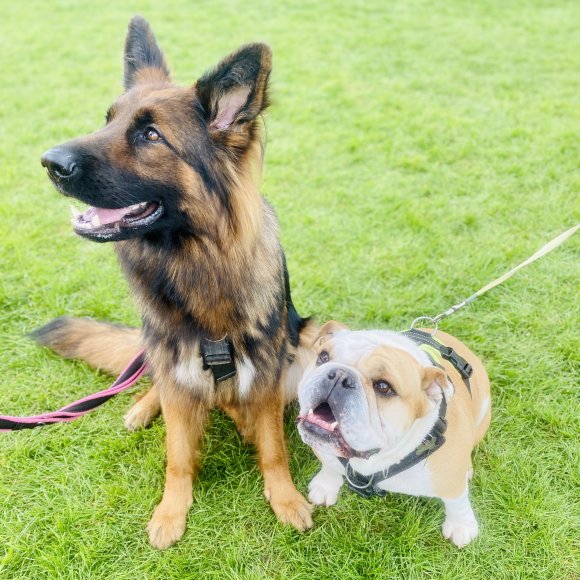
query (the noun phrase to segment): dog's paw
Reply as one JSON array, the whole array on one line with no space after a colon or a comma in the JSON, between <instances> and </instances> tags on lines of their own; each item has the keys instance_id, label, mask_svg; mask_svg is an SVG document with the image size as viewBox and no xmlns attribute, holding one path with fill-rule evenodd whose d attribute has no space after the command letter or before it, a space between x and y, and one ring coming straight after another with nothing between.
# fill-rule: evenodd
<instances>
[{"instance_id":1,"label":"dog's paw","mask_svg":"<svg viewBox=\"0 0 580 580\"><path fill-rule=\"evenodd\" d=\"M291 525L298 531L302 532L312 527L313 523L311 515L313 507L296 489L292 488L284 492L271 490L265 490L265 495L278 519L281 523Z\"/></svg>"},{"instance_id":2,"label":"dog's paw","mask_svg":"<svg viewBox=\"0 0 580 580\"><path fill-rule=\"evenodd\" d=\"M150 544L155 548L162 550L168 548L176 543L183 536L186 526L186 514L167 511L161 503L155 510L147 528Z\"/></svg>"},{"instance_id":3,"label":"dog's paw","mask_svg":"<svg viewBox=\"0 0 580 580\"><path fill-rule=\"evenodd\" d=\"M453 544L459 548L464 547L477 537L479 533L479 527L477 521L474 519L470 519L462 521L447 518L443 525L442 531L445 538L450 540Z\"/></svg>"},{"instance_id":4,"label":"dog's paw","mask_svg":"<svg viewBox=\"0 0 580 580\"><path fill-rule=\"evenodd\" d=\"M336 504L342 483L342 476L338 474L321 471L312 479L308 487L309 492L308 497L313 504L318 505L330 506Z\"/></svg>"},{"instance_id":5,"label":"dog's paw","mask_svg":"<svg viewBox=\"0 0 580 580\"><path fill-rule=\"evenodd\" d=\"M127 430L132 431L148 426L156 416L158 412L158 410L150 406L145 404L140 400L133 405L126 414L124 418L124 425Z\"/></svg>"}]
</instances>

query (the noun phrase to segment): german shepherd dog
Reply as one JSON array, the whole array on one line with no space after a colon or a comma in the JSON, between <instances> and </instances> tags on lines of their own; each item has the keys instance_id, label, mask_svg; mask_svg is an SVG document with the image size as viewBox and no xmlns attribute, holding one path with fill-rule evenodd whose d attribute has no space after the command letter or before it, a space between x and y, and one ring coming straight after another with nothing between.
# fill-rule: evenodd
<instances>
[{"instance_id":1,"label":"german shepherd dog","mask_svg":"<svg viewBox=\"0 0 580 580\"><path fill-rule=\"evenodd\" d=\"M192 483L197 471L200 441L210 409L218 405L232 417L244 438L256 446L264 482L264 492L279 520L302 531L312 526L311 507L291 482L283 431L284 402L294 397L301 372L311 355L310 345L317 331L312 322L299 316L292 304L284 255L280 245L276 215L257 190L264 149L262 115L268 104L267 86L272 63L270 47L259 43L242 46L189 88L172 85L168 67L146 20L135 16L129 25L125 48L124 92L108 110L104 127L90 134L67 142L46 152L41 160L57 190L92 206L83 213L74 211L73 231L90 240L114 243L123 270L138 301L143 321L142 331L86 319L58 318L36 332L37 340L65 357L82 359L96 367L118 374L143 345L154 386L126 414L125 425L132 430L146 425L161 411L167 428L167 460L165 490L148 526L149 539L154 548L168 548L182 537L192 499ZM202 345L211 340L226 345L235 366L235 376L218 382L202 358Z\"/></svg>"}]
</instances>

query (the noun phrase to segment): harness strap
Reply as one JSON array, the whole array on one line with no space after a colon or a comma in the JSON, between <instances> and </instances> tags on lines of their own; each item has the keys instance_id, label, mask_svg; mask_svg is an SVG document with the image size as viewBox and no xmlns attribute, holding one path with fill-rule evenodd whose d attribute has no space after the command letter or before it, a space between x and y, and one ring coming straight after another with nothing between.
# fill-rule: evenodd
<instances>
[{"instance_id":1,"label":"harness strap","mask_svg":"<svg viewBox=\"0 0 580 580\"><path fill-rule=\"evenodd\" d=\"M338 458L345 468L345 475L349 489L365 498L369 498L375 495L384 496L387 492L379 488L378 484L414 466L423 461L440 448L445 442L444 434L447 427L447 422L445 418L447 407L447 400L442 390L443 396L439 409L439 416L433 427L417 448L402 459L396 464L390 466L386 469L366 476L355 471L350 464L350 460L345 458ZM427 354L435 366L443 368L438 361L442 358L450 362L459 373L463 380L471 397L472 395L469 380L473 372L472 366L463 358L451 348L438 341L429 333L415 329L411 329L401 333L417 343Z\"/></svg>"},{"instance_id":2,"label":"harness strap","mask_svg":"<svg viewBox=\"0 0 580 580\"><path fill-rule=\"evenodd\" d=\"M469 363L450 347L447 346L435 339L429 333L415 329L410 329L401 333L420 345L425 345L434 349L441 354L442 358L450 362L460 375L471 397L472 396L471 387L469 380L473 372L473 368Z\"/></svg>"},{"instance_id":3,"label":"harness strap","mask_svg":"<svg viewBox=\"0 0 580 580\"><path fill-rule=\"evenodd\" d=\"M109 388L76 401L56 411L29 417L20 417L0 415L0 432L28 429L59 422L69 422L75 420L103 404L111 398L134 385L145 372L147 366L145 359L144 351L140 351Z\"/></svg>"},{"instance_id":4,"label":"harness strap","mask_svg":"<svg viewBox=\"0 0 580 580\"><path fill-rule=\"evenodd\" d=\"M388 492L379 488L378 484L420 463L440 448L445 442L444 434L447 428L447 422L445 418L447 407L447 402L444 394L439 409L439 416L432 429L424 438L419 446L403 458L396 464L390 466L386 469L366 476L355 471L350 464L350 460L345 458L338 458L345 468L345 477L350 490L367 499L375 495L384 496Z\"/></svg>"}]
</instances>

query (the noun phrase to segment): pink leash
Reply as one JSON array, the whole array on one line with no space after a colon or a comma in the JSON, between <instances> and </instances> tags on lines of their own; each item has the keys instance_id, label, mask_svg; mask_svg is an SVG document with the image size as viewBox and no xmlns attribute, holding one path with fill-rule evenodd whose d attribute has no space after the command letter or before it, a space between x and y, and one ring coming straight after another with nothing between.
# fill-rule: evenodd
<instances>
[{"instance_id":1,"label":"pink leash","mask_svg":"<svg viewBox=\"0 0 580 580\"><path fill-rule=\"evenodd\" d=\"M144 351L142 349L131 361L111 386L103 391L90 395L72 403L56 411L29 417L17 417L0 415L0 432L5 432L25 429L29 429L48 424L63 422L69 422L79 418L101 405L114 396L134 385L141 377L145 373L147 365L145 361Z\"/></svg>"}]
</instances>

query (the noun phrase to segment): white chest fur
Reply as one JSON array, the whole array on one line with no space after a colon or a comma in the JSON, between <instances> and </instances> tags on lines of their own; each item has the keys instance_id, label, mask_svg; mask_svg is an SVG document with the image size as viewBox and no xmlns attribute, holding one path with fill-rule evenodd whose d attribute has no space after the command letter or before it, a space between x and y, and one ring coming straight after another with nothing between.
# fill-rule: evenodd
<instances>
[{"instance_id":1,"label":"white chest fur","mask_svg":"<svg viewBox=\"0 0 580 580\"><path fill-rule=\"evenodd\" d=\"M204 390L213 388L214 384L214 379L211 370L203 368L203 364L201 356L195 355L181 361L174 367L174 379L182 386L194 390ZM245 398L250 392L256 373L255 367L250 359L245 354L241 360L236 360L236 374L233 379L239 394L240 398Z\"/></svg>"},{"instance_id":2,"label":"white chest fur","mask_svg":"<svg viewBox=\"0 0 580 580\"><path fill-rule=\"evenodd\" d=\"M422 462L378 484L379 488L389 492L402 493L416 496L435 497L432 481L432 475L426 461Z\"/></svg>"}]
</instances>

